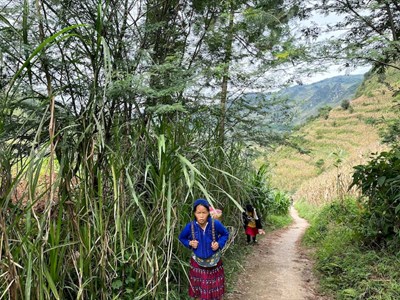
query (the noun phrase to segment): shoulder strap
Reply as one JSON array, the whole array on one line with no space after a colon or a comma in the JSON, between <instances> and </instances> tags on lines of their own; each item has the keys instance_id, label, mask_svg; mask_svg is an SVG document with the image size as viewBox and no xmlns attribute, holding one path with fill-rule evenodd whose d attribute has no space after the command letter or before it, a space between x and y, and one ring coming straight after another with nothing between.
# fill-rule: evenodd
<instances>
[{"instance_id":1,"label":"shoulder strap","mask_svg":"<svg viewBox=\"0 0 400 300\"><path fill-rule=\"evenodd\" d=\"M212 234L213 242L217 241L216 240L215 231L215 223L214 225L215 221L212 217Z\"/></svg>"},{"instance_id":2,"label":"shoulder strap","mask_svg":"<svg viewBox=\"0 0 400 300\"><path fill-rule=\"evenodd\" d=\"M191 224L191 229L192 239L195 240L194 224L194 221L192 221Z\"/></svg>"}]
</instances>

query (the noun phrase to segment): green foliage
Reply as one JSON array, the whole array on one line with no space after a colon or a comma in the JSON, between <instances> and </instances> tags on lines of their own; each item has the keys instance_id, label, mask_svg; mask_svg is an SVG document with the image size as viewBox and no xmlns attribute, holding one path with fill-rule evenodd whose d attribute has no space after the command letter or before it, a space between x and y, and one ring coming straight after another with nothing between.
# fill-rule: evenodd
<instances>
[{"instance_id":1,"label":"green foliage","mask_svg":"<svg viewBox=\"0 0 400 300\"><path fill-rule=\"evenodd\" d=\"M363 211L355 199L347 199L340 202L335 202L319 208L310 205L302 201L296 204L300 214L305 216L311 224L305 235L305 242L316 248L315 256L316 260L315 268L319 275L322 289L331 294L337 299L397 299L400 294L400 272L397 265L400 261L396 252L366 249L363 245L363 237L360 233L360 226L359 221L362 217Z\"/></svg>"},{"instance_id":2,"label":"green foliage","mask_svg":"<svg viewBox=\"0 0 400 300\"><path fill-rule=\"evenodd\" d=\"M332 107L328 105L324 106L318 109L318 117L320 117L326 120L327 119L329 118L329 113L332 109Z\"/></svg>"},{"instance_id":3,"label":"green foliage","mask_svg":"<svg viewBox=\"0 0 400 300\"><path fill-rule=\"evenodd\" d=\"M258 170L253 176L250 180L248 185L249 195L250 196L249 201L255 207L264 220L269 215L283 216L288 215L288 211L291 204L290 196L282 191L274 190L270 187L269 182L268 165L264 164Z\"/></svg>"},{"instance_id":4,"label":"green foliage","mask_svg":"<svg viewBox=\"0 0 400 300\"><path fill-rule=\"evenodd\" d=\"M315 162L315 166L318 168L318 172L321 173L324 171L325 161L325 160L321 158L322 159L320 159Z\"/></svg>"},{"instance_id":5,"label":"green foliage","mask_svg":"<svg viewBox=\"0 0 400 300\"><path fill-rule=\"evenodd\" d=\"M275 190L272 194L273 194L273 200L269 209L269 213L274 215L283 216L288 215L290 204L291 206L291 199L289 195L287 193L280 191Z\"/></svg>"},{"instance_id":6,"label":"green foliage","mask_svg":"<svg viewBox=\"0 0 400 300\"><path fill-rule=\"evenodd\" d=\"M229 135L230 139L239 140L248 143L255 142L259 145L264 146L280 143L286 139L285 133L290 128L292 120L292 115L291 108L286 99L279 99L271 98L261 93L250 93L235 99L228 99L228 106L226 126L234 129ZM252 134L248 135L251 130Z\"/></svg>"},{"instance_id":7,"label":"green foliage","mask_svg":"<svg viewBox=\"0 0 400 300\"><path fill-rule=\"evenodd\" d=\"M367 92L366 95L368 98L372 98L376 96L371 92Z\"/></svg>"},{"instance_id":8,"label":"green foliage","mask_svg":"<svg viewBox=\"0 0 400 300\"><path fill-rule=\"evenodd\" d=\"M301 205L300 213L301 215L306 214L305 217L312 221L312 225L305 235L305 240L307 243L316 244L323 242L330 229L331 228L341 226L346 227L351 224L356 224L358 219L358 213L359 209L354 200L350 199L344 199L343 201L337 202L333 202L325 206L321 210L305 205ZM353 233L351 238L355 238L355 233ZM308 211L312 211L311 215Z\"/></svg>"},{"instance_id":9,"label":"green foliage","mask_svg":"<svg viewBox=\"0 0 400 300\"><path fill-rule=\"evenodd\" d=\"M273 230L286 227L291 224L293 220L289 214L283 215L278 215L270 214L266 217L265 222L266 225L267 223L267 226L263 228L267 231Z\"/></svg>"},{"instance_id":10,"label":"green foliage","mask_svg":"<svg viewBox=\"0 0 400 300\"><path fill-rule=\"evenodd\" d=\"M387 152L383 152L371 159L367 164L356 166L353 176L352 186L356 186L360 188L362 193L365 197L362 202L365 209L363 216L363 233L369 243L377 245L384 245L388 243L397 248L400 241L400 152L397 148Z\"/></svg>"},{"instance_id":11,"label":"green foliage","mask_svg":"<svg viewBox=\"0 0 400 300\"><path fill-rule=\"evenodd\" d=\"M176 236L185 223L191 219L191 206L193 198L206 195L214 205L224 209L224 222L234 228L239 226L235 217L239 212L237 200L248 196L238 175L250 175L251 169L244 160L238 160L242 150L237 144L223 153L224 161L223 168L218 168L216 158L221 157L221 150L216 147L196 147L200 142L204 145L213 142L201 138L202 127L188 126L192 120L183 114L176 123L161 122L151 128L152 134L141 135L141 126L133 127L128 136L118 125L113 128L112 141L103 152L98 148L95 155L103 154L105 158L102 167L95 167L97 159L88 158L79 173L80 178L74 177L73 189L63 189L66 178L60 178L53 183L57 191L57 205L50 206L45 192L41 195L36 193L40 185L43 164L46 159L47 148L42 149L42 155L32 158L22 172L29 189L25 199L29 202L39 202L44 206L45 212L35 210L36 218L32 218L32 208L21 203L15 206L8 205L12 192L8 191L1 204L10 213L0 216L9 225L3 234L9 239L9 249L1 248L15 262L25 267L15 273L26 292L19 297L29 299L33 293L46 293L63 298L76 298L78 294L106 296L106 298L130 299L142 296L154 299L165 299L186 293L187 280L185 276L186 265L190 252L179 245ZM8 278L1 278L0 283L5 293L19 291L18 287L11 285L7 288ZM69 168L69 162L61 161L58 171L63 174L64 168ZM10 260L6 257L0 263L3 268ZM21 177L13 178L12 186L16 186ZM158 288L147 288L148 281ZM62 148L67 153L75 148ZM167 287L165 283L166 278L170 278ZM43 223L47 229L40 229Z\"/></svg>"},{"instance_id":12,"label":"green foliage","mask_svg":"<svg viewBox=\"0 0 400 300\"><path fill-rule=\"evenodd\" d=\"M350 101L347 99L346 99L342 101L340 105L344 110L345 110L349 109L350 105Z\"/></svg>"},{"instance_id":13,"label":"green foliage","mask_svg":"<svg viewBox=\"0 0 400 300\"><path fill-rule=\"evenodd\" d=\"M397 65L400 55L398 44L399 31L397 27L392 25L399 16L398 3L396 0L382 1L323 1L315 4L314 10L324 14L339 14L344 17L344 21L338 21L329 27L333 32L345 29L345 34L336 38L328 39L319 52L317 49L318 55L332 59L332 57L341 59L345 58L349 60L348 66L370 63L378 73L384 73L387 68L400 69ZM366 53L365 49L370 49Z\"/></svg>"},{"instance_id":14,"label":"green foliage","mask_svg":"<svg viewBox=\"0 0 400 300\"><path fill-rule=\"evenodd\" d=\"M394 145L395 146L400 143L400 119L396 118L396 119L388 121L387 123L387 127L384 129L380 131L380 136L382 140L382 142Z\"/></svg>"},{"instance_id":15,"label":"green foliage","mask_svg":"<svg viewBox=\"0 0 400 300\"><path fill-rule=\"evenodd\" d=\"M385 127L380 131L380 136L383 142L389 144L393 145L395 147L400 144L400 117L399 119L400 113L400 95L397 95L394 99L394 103L392 109L395 114L394 118L387 119L385 123Z\"/></svg>"},{"instance_id":16,"label":"green foliage","mask_svg":"<svg viewBox=\"0 0 400 300\"><path fill-rule=\"evenodd\" d=\"M339 299L397 299L400 294L400 286L398 283L400 276L399 269L394 266L399 263L399 258L391 254L380 251L366 250L355 247L351 245L351 240L347 240L345 248L343 244L333 244L338 239L331 239L331 245L333 250L330 253L330 257L319 261L317 269L324 277L320 282L324 288L329 290ZM342 234L342 232L336 232L332 231L332 234ZM339 247L344 247L344 251L341 251Z\"/></svg>"},{"instance_id":17,"label":"green foliage","mask_svg":"<svg viewBox=\"0 0 400 300\"><path fill-rule=\"evenodd\" d=\"M306 219L310 222L313 223L315 218L317 217L320 210L320 207L311 204L303 199L299 201L297 201L293 204L298 211L298 212L301 217Z\"/></svg>"},{"instance_id":18,"label":"green foliage","mask_svg":"<svg viewBox=\"0 0 400 300\"><path fill-rule=\"evenodd\" d=\"M249 197L250 195L249 201L257 210L260 215L264 218L268 215L272 204L273 199L271 193L271 189L268 184L268 165L263 164L253 176L249 180L248 188L249 192Z\"/></svg>"},{"instance_id":19,"label":"green foliage","mask_svg":"<svg viewBox=\"0 0 400 300\"><path fill-rule=\"evenodd\" d=\"M379 122L378 121L376 118L372 117L368 117L364 119L365 124L370 125L374 125Z\"/></svg>"}]
</instances>

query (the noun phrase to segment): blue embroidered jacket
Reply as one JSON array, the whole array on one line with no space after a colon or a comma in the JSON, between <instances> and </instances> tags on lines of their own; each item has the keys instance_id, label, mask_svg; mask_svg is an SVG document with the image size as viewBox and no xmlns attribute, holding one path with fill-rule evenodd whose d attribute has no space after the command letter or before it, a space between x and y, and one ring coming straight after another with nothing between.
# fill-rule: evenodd
<instances>
[{"instance_id":1,"label":"blue embroidered jacket","mask_svg":"<svg viewBox=\"0 0 400 300\"><path fill-rule=\"evenodd\" d=\"M186 225L180 234L179 237L180 242L186 247L192 250L196 256L204 259L212 256L216 252L211 249L211 244L213 240L212 235L212 223L211 217L208 217L208 223L204 231L196 221L191 222ZM228 230L224 226L220 221L214 219L215 238L219 245L219 250L222 250L228 240L229 234ZM188 243L193 239L192 234L191 226L192 222L194 222L194 228L195 238L199 243L197 249L193 249Z\"/></svg>"}]
</instances>

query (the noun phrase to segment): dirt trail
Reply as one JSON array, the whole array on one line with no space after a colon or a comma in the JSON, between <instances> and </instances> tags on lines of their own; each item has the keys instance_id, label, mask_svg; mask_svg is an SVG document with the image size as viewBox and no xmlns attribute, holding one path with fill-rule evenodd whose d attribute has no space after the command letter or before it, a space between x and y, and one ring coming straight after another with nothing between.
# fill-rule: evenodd
<instances>
[{"instance_id":1,"label":"dirt trail","mask_svg":"<svg viewBox=\"0 0 400 300\"><path fill-rule=\"evenodd\" d=\"M319 295L315 291L316 284L312 275L312 264L298 244L308 225L307 221L299 217L295 209L291 208L290 213L294 220L290 227L270 233L260 239L258 244L250 247L254 247L245 264L243 272L239 276L234 291L227 294L224 299L229 300L249 299L262 300L304 300L329 299Z\"/></svg>"}]
</instances>

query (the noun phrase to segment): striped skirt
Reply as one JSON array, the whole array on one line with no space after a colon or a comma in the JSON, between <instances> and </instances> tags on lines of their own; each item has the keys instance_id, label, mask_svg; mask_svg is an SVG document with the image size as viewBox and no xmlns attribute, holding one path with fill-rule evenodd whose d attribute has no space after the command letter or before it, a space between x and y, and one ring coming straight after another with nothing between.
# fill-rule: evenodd
<instances>
[{"instance_id":1,"label":"striped skirt","mask_svg":"<svg viewBox=\"0 0 400 300\"><path fill-rule=\"evenodd\" d=\"M194 298L198 298L202 300L217 300L221 299L224 294L225 290L224 270L222 260L220 260L216 266L210 268L206 268L199 266L193 258L191 258L189 275L190 277L189 296Z\"/></svg>"}]
</instances>

